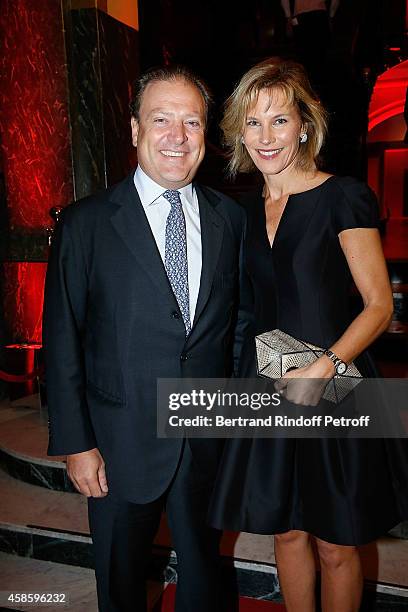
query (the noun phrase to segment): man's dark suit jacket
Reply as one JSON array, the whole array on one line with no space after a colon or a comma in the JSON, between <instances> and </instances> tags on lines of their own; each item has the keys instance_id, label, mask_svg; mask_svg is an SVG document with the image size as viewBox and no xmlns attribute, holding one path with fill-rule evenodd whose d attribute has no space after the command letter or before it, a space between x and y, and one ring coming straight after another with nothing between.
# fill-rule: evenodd
<instances>
[{"instance_id":1,"label":"man's dark suit jacket","mask_svg":"<svg viewBox=\"0 0 408 612\"><path fill-rule=\"evenodd\" d=\"M228 377L233 369L232 353L238 358L247 317L245 307L238 307L240 288L240 252L243 236L244 212L232 199L211 189L196 184L200 213L202 241L202 273L197 305L192 331L187 339L181 313L171 288L156 244L134 184L133 173L127 179L101 194L87 198L67 208L59 225L51 251L47 275L44 311L44 340L50 428L49 455L63 455L77 453L97 447L105 460L110 491L135 503L146 503L159 497L169 485L177 467L183 443L181 439L157 439L156 434L156 382L158 378L197 377ZM210 463L216 448L215 441L190 441L193 453L204 450Z\"/></svg>"}]
</instances>

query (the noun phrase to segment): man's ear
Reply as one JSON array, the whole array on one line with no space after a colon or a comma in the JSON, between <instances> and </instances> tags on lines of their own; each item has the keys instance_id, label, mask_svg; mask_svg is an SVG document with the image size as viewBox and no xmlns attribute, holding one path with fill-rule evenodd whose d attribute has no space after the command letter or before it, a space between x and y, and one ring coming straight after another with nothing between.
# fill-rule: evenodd
<instances>
[{"instance_id":1,"label":"man's ear","mask_svg":"<svg viewBox=\"0 0 408 612\"><path fill-rule=\"evenodd\" d=\"M137 118L132 117L131 120L132 143L134 147L137 147L137 143L139 127L139 122L135 119Z\"/></svg>"}]
</instances>

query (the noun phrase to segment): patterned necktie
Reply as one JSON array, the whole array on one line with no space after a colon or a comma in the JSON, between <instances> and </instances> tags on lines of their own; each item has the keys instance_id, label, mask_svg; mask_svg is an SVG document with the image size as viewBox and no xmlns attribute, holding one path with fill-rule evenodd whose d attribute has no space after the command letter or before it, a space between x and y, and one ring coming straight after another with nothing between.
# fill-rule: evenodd
<instances>
[{"instance_id":1,"label":"patterned necktie","mask_svg":"<svg viewBox=\"0 0 408 612\"><path fill-rule=\"evenodd\" d=\"M165 232L165 268L174 294L178 303L183 319L187 336L191 330L189 299L188 274L187 253L186 230L185 220L179 192L174 190L166 190L163 194L164 198L169 201L171 208L167 218Z\"/></svg>"}]
</instances>

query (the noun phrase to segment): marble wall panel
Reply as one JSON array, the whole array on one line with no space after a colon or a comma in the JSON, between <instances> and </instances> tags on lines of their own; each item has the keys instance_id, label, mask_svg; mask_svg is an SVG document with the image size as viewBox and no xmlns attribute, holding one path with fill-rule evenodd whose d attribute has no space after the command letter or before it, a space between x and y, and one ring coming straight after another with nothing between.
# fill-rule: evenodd
<instances>
[{"instance_id":1,"label":"marble wall panel","mask_svg":"<svg viewBox=\"0 0 408 612\"><path fill-rule=\"evenodd\" d=\"M132 83L138 75L139 66L138 43L138 32L111 17L104 12L93 8L83 8L70 10L66 16L68 60L69 75L75 200L79 199L88 195L123 178L136 163L136 153L131 145L128 107Z\"/></svg>"},{"instance_id":2,"label":"marble wall panel","mask_svg":"<svg viewBox=\"0 0 408 612\"><path fill-rule=\"evenodd\" d=\"M6 228L6 238L4 246L5 253L4 260L20 262L25 261L45 262L48 260L49 242L49 233L51 233L54 225L53 219L49 216L47 227L35 229L24 227L18 227L14 226L11 231Z\"/></svg>"},{"instance_id":3,"label":"marble wall panel","mask_svg":"<svg viewBox=\"0 0 408 612\"><path fill-rule=\"evenodd\" d=\"M74 532L56 531L54 536L41 532L44 528L34 525L27 525L24 531L0 528L0 550L7 553L76 566L93 568L93 552L89 539L82 537ZM242 596L274 602L282 602L276 570L271 567L269 572L254 564L248 564L249 568L234 567L232 559L223 558L220 570L221 574L221 582L225 591L238 592ZM152 557L149 563L147 573L148 579L160 582L177 583L177 562L175 556L169 550L153 546Z\"/></svg>"},{"instance_id":4,"label":"marble wall panel","mask_svg":"<svg viewBox=\"0 0 408 612\"><path fill-rule=\"evenodd\" d=\"M136 164L136 152L131 142L129 105L133 84L139 74L139 47L138 32L98 10L100 37L100 50L105 150L106 164L107 184L110 185L122 179Z\"/></svg>"},{"instance_id":5,"label":"marble wall panel","mask_svg":"<svg viewBox=\"0 0 408 612\"><path fill-rule=\"evenodd\" d=\"M72 148L74 183L74 194L76 200L91 194L106 186L102 104L102 92L100 62L98 22L98 11L94 8L67 10L66 17L66 38L70 100L70 110L72 137Z\"/></svg>"},{"instance_id":6,"label":"marble wall panel","mask_svg":"<svg viewBox=\"0 0 408 612\"><path fill-rule=\"evenodd\" d=\"M93 551L91 543L81 542L69 539L69 534L65 540L60 536L55 538L45 535L33 534L32 539L33 557L42 560L94 569ZM38 527L33 526L37 531ZM65 532L58 532L63 534Z\"/></svg>"},{"instance_id":7,"label":"marble wall panel","mask_svg":"<svg viewBox=\"0 0 408 612\"><path fill-rule=\"evenodd\" d=\"M4 529L0 526L0 551L10 554L26 557L31 557L33 552L32 541L32 534L15 531L15 532L10 529Z\"/></svg>"},{"instance_id":8,"label":"marble wall panel","mask_svg":"<svg viewBox=\"0 0 408 612\"><path fill-rule=\"evenodd\" d=\"M43 297L46 269L46 263L16 262L4 262L3 267L4 278L3 291L4 314L6 325L6 338L8 342L21 343L29 342L34 343L41 343L42 327L42 315Z\"/></svg>"},{"instance_id":9,"label":"marble wall panel","mask_svg":"<svg viewBox=\"0 0 408 612\"><path fill-rule=\"evenodd\" d=\"M61 0L43 0L37 3L30 0L3 0L1 4L0 21L0 127L2 142L7 199L11 227L41 228L49 224L48 210L54 205L64 205L72 199L72 176L67 95L66 67Z\"/></svg>"},{"instance_id":10,"label":"marble wall panel","mask_svg":"<svg viewBox=\"0 0 408 612\"><path fill-rule=\"evenodd\" d=\"M65 469L58 467L54 467L37 462L36 463L21 459L0 449L0 466L11 476L23 482L43 487L51 490L75 493L76 491L73 486L68 477Z\"/></svg>"},{"instance_id":11,"label":"marble wall panel","mask_svg":"<svg viewBox=\"0 0 408 612\"><path fill-rule=\"evenodd\" d=\"M21 556L67 564L82 567L93 568L93 554L90 539L79 534L67 534L62 531L55 531L55 537L41 532L43 528L33 525L27 525L23 530L11 527L7 529L0 525L0 551Z\"/></svg>"}]
</instances>

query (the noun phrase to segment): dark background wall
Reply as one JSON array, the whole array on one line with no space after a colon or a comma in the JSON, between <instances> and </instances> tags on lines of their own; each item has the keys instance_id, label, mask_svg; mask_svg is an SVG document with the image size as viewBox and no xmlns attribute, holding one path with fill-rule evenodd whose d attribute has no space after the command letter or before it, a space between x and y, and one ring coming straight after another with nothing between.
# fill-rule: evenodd
<instances>
[{"instance_id":1,"label":"dark background wall","mask_svg":"<svg viewBox=\"0 0 408 612\"><path fill-rule=\"evenodd\" d=\"M279 0L258 0L242 3L231 0L139 0L140 46L141 70L162 63L180 62L189 65L204 77L214 91L217 104L215 123L219 120L221 104L231 92L235 83L249 67L271 55L297 57L293 41L286 36L286 22ZM375 78L385 67L398 61L398 53L388 48L400 47L403 54L406 43L404 35L406 0L342 0L332 25L332 36L329 54L329 67L325 75L326 91L321 93L331 114L330 138L326 152L327 169L342 174L351 174L365 178L364 145L368 101ZM210 132L211 144L219 145L219 134L214 124Z\"/></svg>"}]
</instances>

